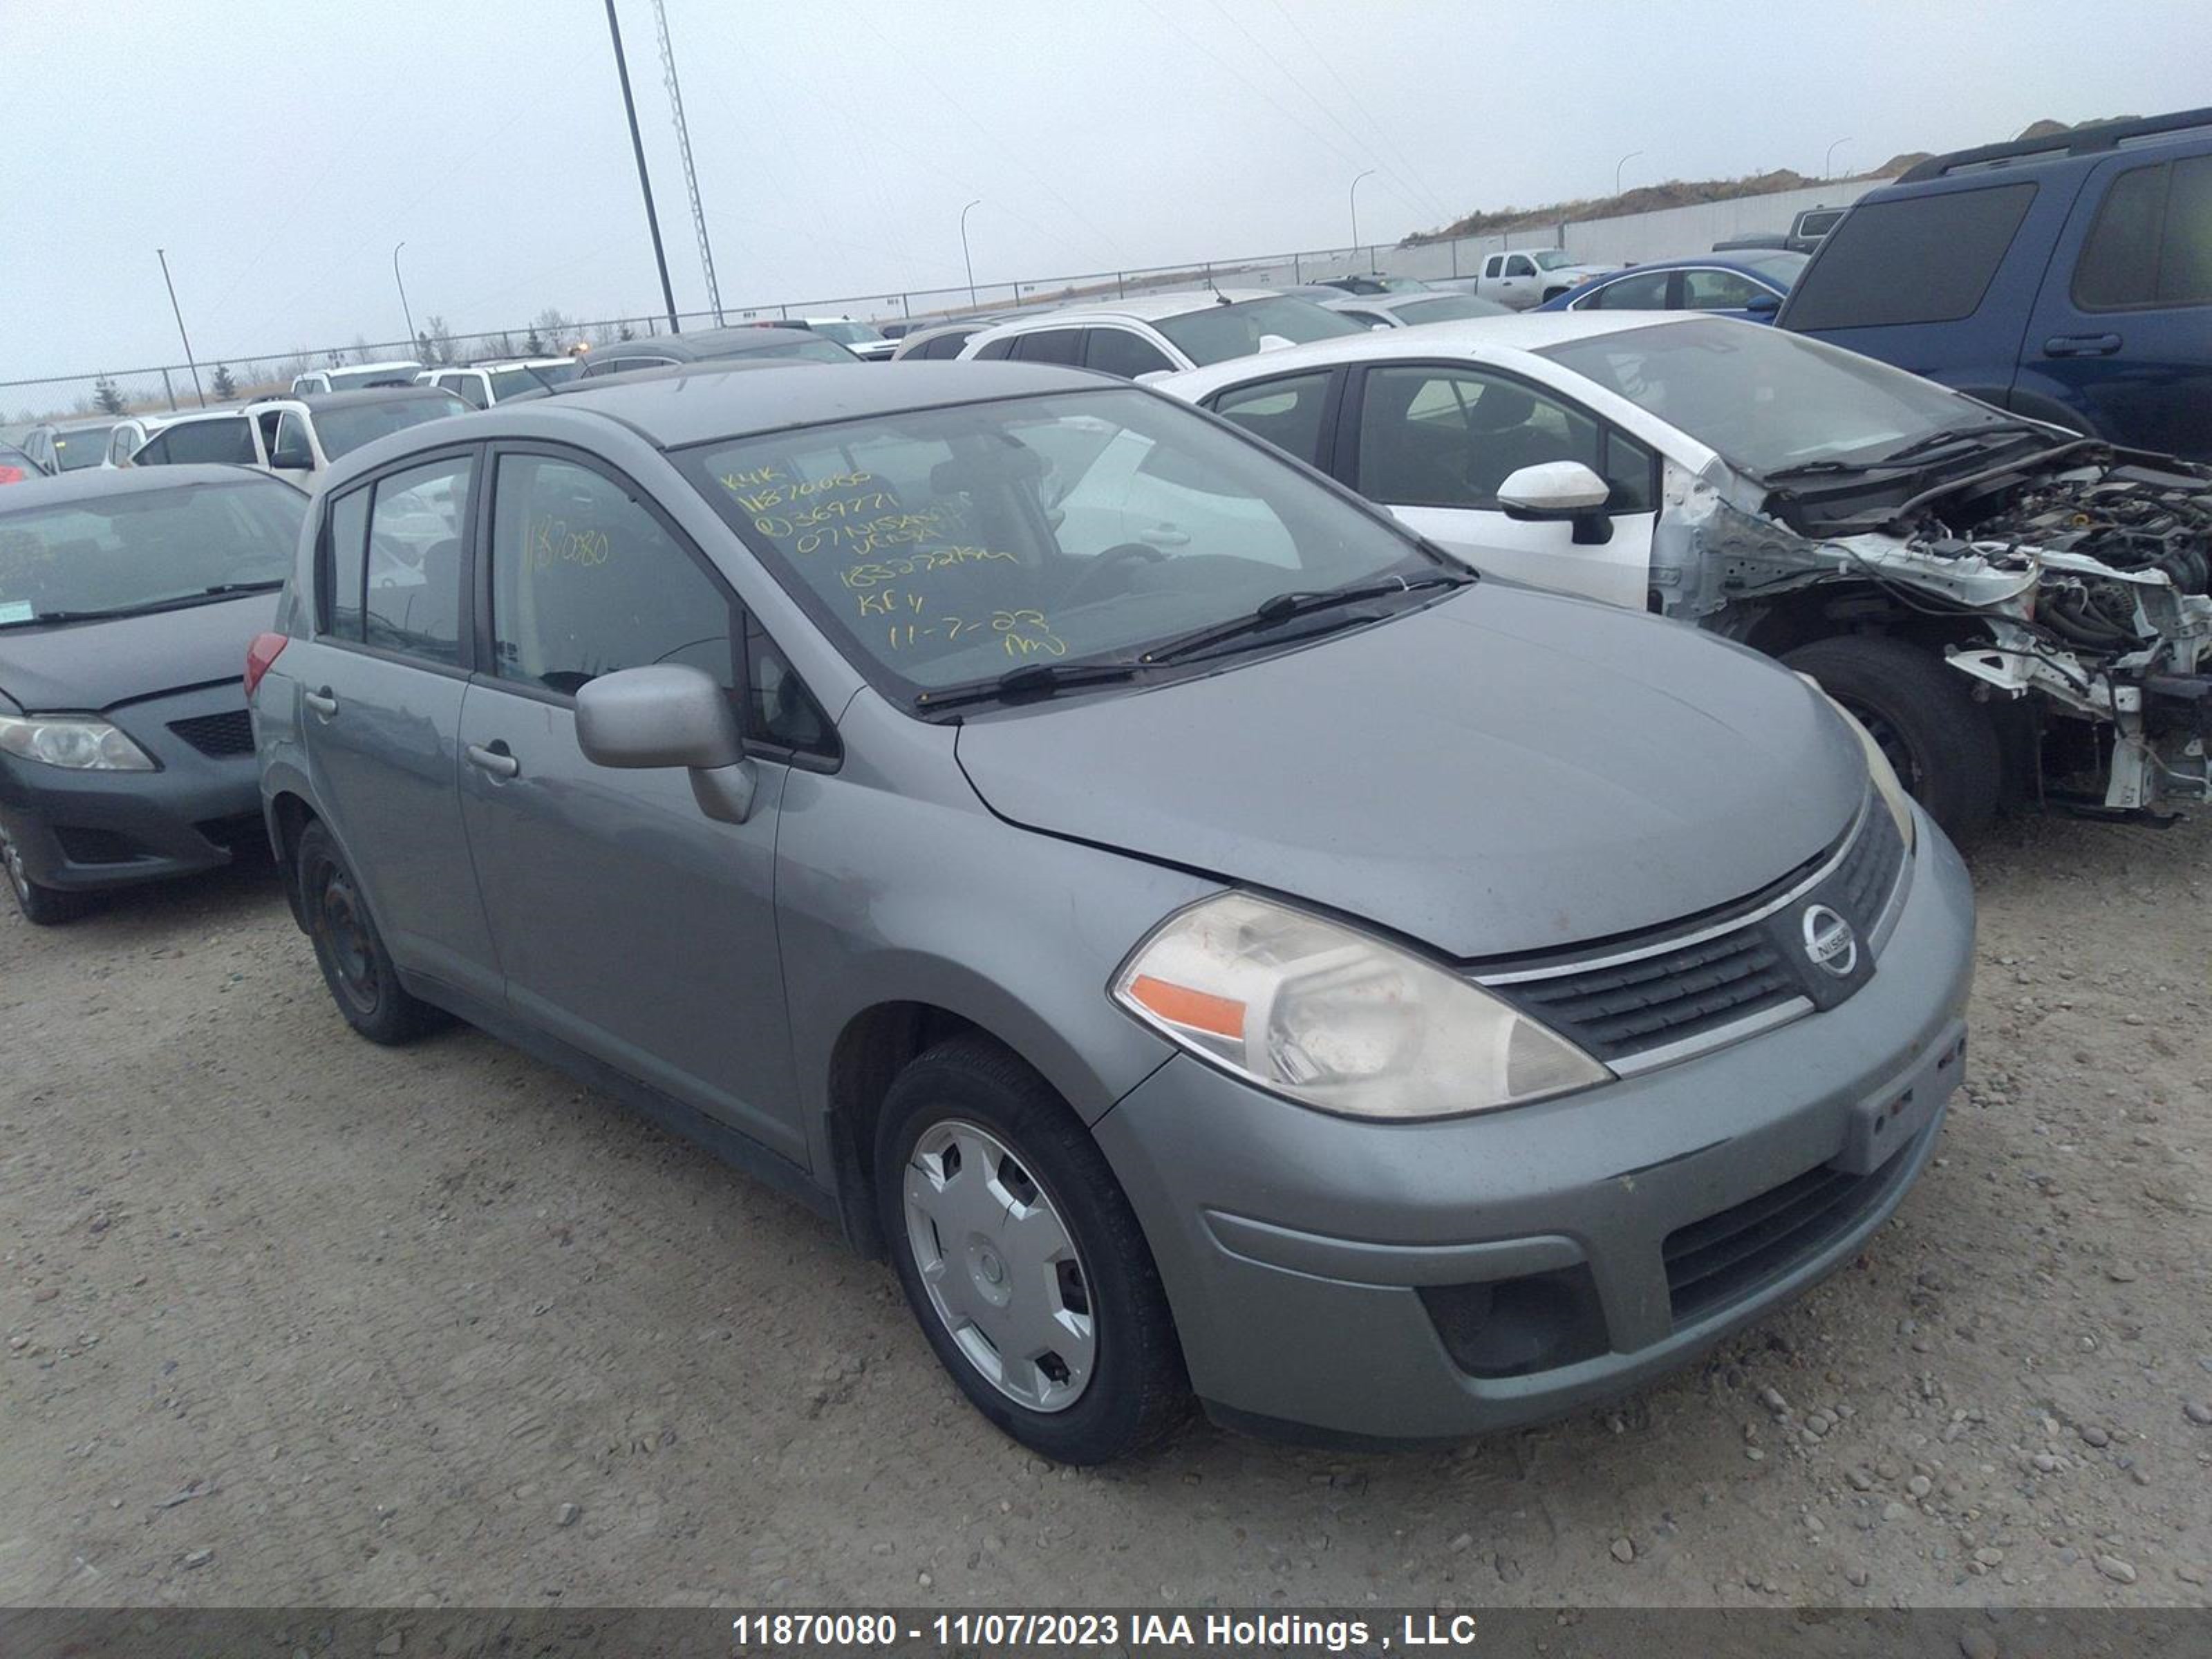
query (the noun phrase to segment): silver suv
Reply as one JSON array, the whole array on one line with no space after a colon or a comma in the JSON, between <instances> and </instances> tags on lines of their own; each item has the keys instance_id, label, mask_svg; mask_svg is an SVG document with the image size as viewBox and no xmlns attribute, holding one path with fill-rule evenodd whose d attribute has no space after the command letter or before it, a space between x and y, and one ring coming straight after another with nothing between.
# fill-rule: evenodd
<instances>
[{"instance_id":1,"label":"silver suv","mask_svg":"<svg viewBox=\"0 0 2212 1659\"><path fill-rule=\"evenodd\" d=\"M1127 384L1042 365L921 363L874 376L711 369L508 405L381 440L339 461L318 498L278 621L248 662L264 805L295 910L342 1014L366 1037L397 1043L456 1013L624 1098L832 1217L861 1251L889 1255L943 1364L985 1416L1051 1458L1097 1462L1156 1443L1196 1395L1218 1419L1278 1431L1383 1438L1455 1436L1553 1413L1665 1371L1850 1259L1920 1173L1961 1072L1973 915L1964 869L1860 731L1814 688L1765 659L1670 623L1474 578L1377 511L1216 418Z\"/></svg>"}]
</instances>

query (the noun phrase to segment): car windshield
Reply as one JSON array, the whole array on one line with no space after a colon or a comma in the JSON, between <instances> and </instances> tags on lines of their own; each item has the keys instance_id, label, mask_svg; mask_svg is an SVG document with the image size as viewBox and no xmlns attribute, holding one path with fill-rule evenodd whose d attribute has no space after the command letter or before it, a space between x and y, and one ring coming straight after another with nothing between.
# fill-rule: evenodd
<instances>
[{"instance_id":1,"label":"car windshield","mask_svg":"<svg viewBox=\"0 0 2212 1659\"><path fill-rule=\"evenodd\" d=\"M1445 574L1441 559L1255 444L1191 411L1135 389L1112 389L926 410L698 446L681 454L678 465L784 586L871 680L902 702L931 689L975 684L1027 665L1128 661L1151 646L1243 617L1276 595Z\"/></svg>"},{"instance_id":2,"label":"car windshield","mask_svg":"<svg viewBox=\"0 0 2212 1659\"><path fill-rule=\"evenodd\" d=\"M745 347L728 351L727 356L794 358L832 363L851 363L857 361L852 353L841 345L826 339L813 338L793 342L774 341L763 345Z\"/></svg>"},{"instance_id":3,"label":"car windshield","mask_svg":"<svg viewBox=\"0 0 2212 1659\"><path fill-rule=\"evenodd\" d=\"M53 441L59 468L64 471L98 466L104 459L112 426L70 428L56 434Z\"/></svg>"},{"instance_id":4,"label":"car windshield","mask_svg":"<svg viewBox=\"0 0 2212 1659\"><path fill-rule=\"evenodd\" d=\"M849 321L825 321L809 324L811 331L841 344L852 345L880 342L885 337L871 326Z\"/></svg>"},{"instance_id":5,"label":"car windshield","mask_svg":"<svg viewBox=\"0 0 2212 1659\"><path fill-rule=\"evenodd\" d=\"M1822 459L1853 463L1875 459L1938 433L1973 427L2015 425L2018 419L1888 365L1794 334L1723 319L1700 319L1592 336L1541 349L1539 354L1620 395L1705 444L1741 470L1756 476Z\"/></svg>"},{"instance_id":6,"label":"car windshield","mask_svg":"<svg viewBox=\"0 0 2212 1659\"><path fill-rule=\"evenodd\" d=\"M1431 297L1417 299L1395 304L1394 310L1401 322L1409 325L1509 314L1510 307L1468 295L1445 294Z\"/></svg>"},{"instance_id":7,"label":"car windshield","mask_svg":"<svg viewBox=\"0 0 2212 1659\"><path fill-rule=\"evenodd\" d=\"M1553 270L1573 264L1577 262L1565 250L1547 249L1535 252L1530 256L1540 270Z\"/></svg>"},{"instance_id":8,"label":"car windshield","mask_svg":"<svg viewBox=\"0 0 2212 1659\"><path fill-rule=\"evenodd\" d=\"M334 459L381 436L428 421L467 411L468 405L456 395L442 392L418 397L382 399L349 406L323 409L315 413L315 423L326 456Z\"/></svg>"},{"instance_id":9,"label":"car windshield","mask_svg":"<svg viewBox=\"0 0 2212 1659\"><path fill-rule=\"evenodd\" d=\"M1257 353L1263 336L1273 335L1297 343L1364 333L1368 325L1310 302L1285 296L1270 296L1206 307L1153 323L1194 365L1201 367Z\"/></svg>"},{"instance_id":10,"label":"car windshield","mask_svg":"<svg viewBox=\"0 0 2212 1659\"><path fill-rule=\"evenodd\" d=\"M0 629L32 626L52 617L164 608L207 600L214 590L279 585L289 573L307 499L289 484L247 477L238 481L107 493L64 504L9 512L0 504Z\"/></svg>"},{"instance_id":11,"label":"car windshield","mask_svg":"<svg viewBox=\"0 0 2212 1659\"><path fill-rule=\"evenodd\" d=\"M359 390L374 386L410 384L422 366L411 362L392 365L374 366L351 369L333 369L327 372L331 390L335 391Z\"/></svg>"},{"instance_id":12,"label":"car windshield","mask_svg":"<svg viewBox=\"0 0 2212 1659\"><path fill-rule=\"evenodd\" d=\"M533 365L490 372L489 380L494 400L504 400L521 392L555 386L576 377L581 371L581 364L572 360L554 364Z\"/></svg>"},{"instance_id":13,"label":"car windshield","mask_svg":"<svg viewBox=\"0 0 2212 1659\"><path fill-rule=\"evenodd\" d=\"M1770 252L1751 252L1737 256L1737 263L1760 274L1763 277L1785 289L1792 286L1809 262L1810 255L1793 251L1778 250Z\"/></svg>"}]
</instances>

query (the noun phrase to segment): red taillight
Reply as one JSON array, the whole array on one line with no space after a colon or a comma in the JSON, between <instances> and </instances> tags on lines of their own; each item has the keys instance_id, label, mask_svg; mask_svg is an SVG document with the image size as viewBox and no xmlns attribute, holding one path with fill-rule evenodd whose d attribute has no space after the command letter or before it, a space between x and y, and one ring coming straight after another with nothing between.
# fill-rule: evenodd
<instances>
[{"instance_id":1,"label":"red taillight","mask_svg":"<svg viewBox=\"0 0 2212 1659\"><path fill-rule=\"evenodd\" d=\"M26 481L28 476L22 469L5 465L0 465L0 486Z\"/></svg>"},{"instance_id":2,"label":"red taillight","mask_svg":"<svg viewBox=\"0 0 2212 1659\"><path fill-rule=\"evenodd\" d=\"M246 653L244 674L245 692L249 700L252 698L260 682L288 643L288 636L280 633L264 632L256 635L250 644Z\"/></svg>"}]
</instances>

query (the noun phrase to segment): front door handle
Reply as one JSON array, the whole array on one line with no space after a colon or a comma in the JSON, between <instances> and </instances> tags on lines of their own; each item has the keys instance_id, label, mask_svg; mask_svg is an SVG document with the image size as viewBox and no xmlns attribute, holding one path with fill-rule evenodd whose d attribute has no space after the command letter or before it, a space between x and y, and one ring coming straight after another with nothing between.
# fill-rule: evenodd
<instances>
[{"instance_id":1,"label":"front door handle","mask_svg":"<svg viewBox=\"0 0 2212 1659\"><path fill-rule=\"evenodd\" d=\"M1170 523L1164 523L1138 532L1139 538L1146 544L1164 547L1188 545L1191 538L1189 534Z\"/></svg>"},{"instance_id":2,"label":"front door handle","mask_svg":"<svg viewBox=\"0 0 2212 1659\"><path fill-rule=\"evenodd\" d=\"M507 748L502 739L489 746L471 744L466 746L465 753L469 763L492 776L501 779L512 779L520 773L520 762Z\"/></svg>"},{"instance_id":3,"label":"front door handle","mask_svg":"<svg viewBox=\"0 0 2212 1659\"><path fill-rule=\"evenodd\" d=\"M327 685L317 690L306 692L303 696L304 704L314 714L325 719L335 717L338 711L338 702Z\"/></svg>"},{"instance_id":4,"label":"front door handle","mask_svg":"<svg viewBox=\"0 0 2212 1659\"><path fill-rule=\"evenodd\" d=\"M2123 345L2122 337L2116 332L2088 335L2057 335L2046 340L2044 349L2046 356L2064 357L2112 355L2119 350Z\"/></svg>"}]
</instances>

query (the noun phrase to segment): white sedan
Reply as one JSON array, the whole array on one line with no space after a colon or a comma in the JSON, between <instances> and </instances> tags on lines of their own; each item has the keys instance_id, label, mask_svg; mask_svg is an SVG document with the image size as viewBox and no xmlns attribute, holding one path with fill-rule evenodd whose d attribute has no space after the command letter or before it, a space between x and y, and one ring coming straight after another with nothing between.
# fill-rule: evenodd
<instances>
[{"instance_id":1,"label":"white sedan","mask_svg":"<svg viewBox=\"0 0 2212 1659\"><path fill-rule=\"evenodd\" d=\"M2212 766L2186 713L2212 697L2212 535L2180 548L2133 534L2185 496L2212 521L2212 471L2175 461L2130 468L2101 447L1844 349L1755 323L1697 314L1561 312L1364 332L1160 378L1155 389L1207 408L1368 496L1428 538L1486 573L1688 621L1771 653L1811 675L1863 720L1939 822L1964 839L1986 823L2002 796L2074 799L2111 815L2142 816L2165 799L2212 798ZM2060 724L2081 738L2069 748L2035 739Z\"/></svg>"}]
</instances>

